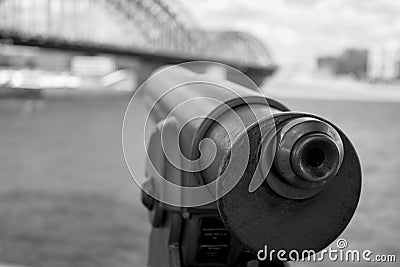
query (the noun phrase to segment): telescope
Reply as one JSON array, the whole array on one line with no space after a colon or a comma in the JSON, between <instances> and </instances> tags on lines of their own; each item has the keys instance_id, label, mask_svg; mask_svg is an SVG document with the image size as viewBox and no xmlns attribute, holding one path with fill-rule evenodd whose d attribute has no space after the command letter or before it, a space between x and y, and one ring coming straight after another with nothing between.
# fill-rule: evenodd
<instances>
[{"instance_id":1,"label":"telescope","mask_svg":"<svg viewBox=\"0 0 400 267\"><path fill-rule=\"evenodd\" d=\"M147 142L146 181L142 186L142 202L148 210L152 228L149 241L148 265L152 267L221 266L243 267L252 266L288 266L289 260L284 260L275 253L261 260L260 256L266 247L270 251L297 252L301 256L304 251L320 251L332 243L347 227L356 209L361 191L361 167L355 148L345 133L331 122L317 115L291 111L283 104L266 96L251 86L251 81L239 84L226 79L191 70L183 66L173 66L156 71L155 75L143 84L144 89L140 97L147 104L150 119L156 124Z\"/></svg>"}]
</instances>

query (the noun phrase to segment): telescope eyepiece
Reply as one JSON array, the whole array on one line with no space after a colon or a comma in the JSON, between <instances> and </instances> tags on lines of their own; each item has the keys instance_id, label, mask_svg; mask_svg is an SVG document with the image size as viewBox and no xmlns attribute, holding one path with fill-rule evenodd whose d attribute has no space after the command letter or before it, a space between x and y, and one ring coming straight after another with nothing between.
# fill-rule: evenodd
<instances>
[{"instance_id":1,"label":"telescope eyepiece","mask_svg":"<svg viewBox=\"0 0 400 267\"><path fill-rule=\"evenodd\" d=\"M277 145L274 165L277 172L283 181L295 188L306 189L315 189L323 187L329 180L333 179L338 172L343 161L344 153L343 144L339 134L333 126L321 120L310 117L301 117L303 118L292 119L287 122L281 127L277 129Z\"/></svg>"},{"instance_id":2,"label":"telescope eyepiece","mask_svg":"<svg viewBox=\"0 0 400 267\"><path fill-rule=\"evenodd\" d=\"M326 180L335 176L341 164L341 153L339 145L330 137L328 135L320 133L311 133L300 138L295 144L291 153L291 165L296 175L307 181L314 182Z\"/></svg>"}]
</instances>

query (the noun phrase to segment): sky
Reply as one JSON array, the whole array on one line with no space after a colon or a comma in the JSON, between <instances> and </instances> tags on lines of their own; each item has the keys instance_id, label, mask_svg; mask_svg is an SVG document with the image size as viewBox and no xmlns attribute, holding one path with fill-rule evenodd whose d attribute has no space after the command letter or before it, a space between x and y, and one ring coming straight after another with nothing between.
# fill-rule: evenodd
<instances>
[{"instance_id":1,"label":"sky","mask_svg":"<svg viewBox=\"0 0 400 267\"><path fill-rule=\"evenodd\" d=\"M371 49L371 47L395 43L400 41L400 0L200 0L180 0L182 5L190 12L196 24L203 28L215 30L238 30L252 33L265 43L270 50L275 62L288 68L315 68L315 58L320 55L338 55L343 49L351 47Z\"/></svg>"}]
</instances>

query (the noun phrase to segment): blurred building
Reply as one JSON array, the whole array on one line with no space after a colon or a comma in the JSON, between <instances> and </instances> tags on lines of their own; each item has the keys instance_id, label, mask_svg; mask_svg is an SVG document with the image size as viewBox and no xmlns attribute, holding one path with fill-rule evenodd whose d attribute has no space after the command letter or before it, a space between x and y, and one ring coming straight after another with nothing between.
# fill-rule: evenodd
<instances>
[{"instance_id":1,"label":"blurred building","mask_svg":"<svg viewBox=\"0 0 400 267\"><path fill-rule=\"evenodd\" d=\"M371 81L393 81L400 78L400 42L389 42L375 46L368 50L360 49L347 49L339 56L322 56L317 59L317 65L319 70L325 72L335 75L349 75L358 78L364 78Z\"/></svg>"},{"instance_id":2,"label":"blurred building","mask_svg":"<svg viewBox=\"0 0 400 267\"><path fill-rule=\"evenodd\" d=\"M367 74L368 51L363 49L358 49L350 48L343 51L341 55L337 57L332 56L318 57L317 62L318 69L331 73L335 75L347 75L352 76L356 78L366 78Z\"/></svg>"},{"instance_id":3,"label":"blurred building","mask_svg":"<svg viewBox=\"0 0 400 267\"><path fill-rule=\"evenodd\" d=\"M389 81L397 79L400 79L400 42L389 42L373 47L369 51L367 75L370 80L374 81L378 81L380 80L385 81Z\"/></svg>"}]
</instances>

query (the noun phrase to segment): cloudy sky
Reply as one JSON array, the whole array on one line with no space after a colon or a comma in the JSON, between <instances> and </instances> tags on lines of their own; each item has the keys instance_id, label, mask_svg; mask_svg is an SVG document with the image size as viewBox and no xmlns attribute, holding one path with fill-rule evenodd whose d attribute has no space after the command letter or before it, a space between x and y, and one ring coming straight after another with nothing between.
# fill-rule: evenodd
<instances>
[{"instance_id":1,"label":"cloudy sky","mask_svg":"<svg viewBox=\"0 0 400 267\"><path fill-rule=\"evenodd\" d=\"M182 4L192 13L196 23L206 28L219 30L234 29L250 32L259 37L270 49L277 63L286 67L296 67L313 68L316 55L327 54L338 54L343 48L352 47L368 48L375 45L400 41L400 0L200 0L181 0Z\"/></svg>"}]
</instances>

